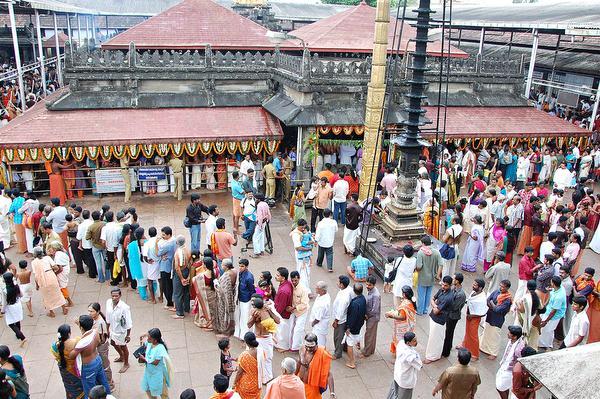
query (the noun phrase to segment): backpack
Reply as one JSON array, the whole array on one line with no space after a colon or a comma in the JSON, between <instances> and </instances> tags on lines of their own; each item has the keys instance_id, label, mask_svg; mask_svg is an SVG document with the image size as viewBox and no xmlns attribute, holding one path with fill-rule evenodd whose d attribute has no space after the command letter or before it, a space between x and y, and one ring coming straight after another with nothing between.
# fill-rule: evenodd
<instances>
[{"instance_id":1,"label":"backpack","mask_svg":"<svg viewBox=\"0 0 600 399\"><path fill-rule=\"evenodd\" d=\"M394 263L394 267L385 281L386 283L390 283L394 281L396 277L397 271L398 268L404 257L404 254L396 259Z\"/></svg>"}]
</instances>

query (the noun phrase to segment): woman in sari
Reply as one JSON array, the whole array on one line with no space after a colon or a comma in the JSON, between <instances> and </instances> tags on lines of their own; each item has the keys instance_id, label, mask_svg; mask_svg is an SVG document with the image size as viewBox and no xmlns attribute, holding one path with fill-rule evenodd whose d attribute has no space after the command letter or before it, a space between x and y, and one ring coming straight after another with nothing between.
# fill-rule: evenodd
<instances>
[{"instance_id":1,"label":"woman in sari","mask_svg":"<svg viewBox=\"0 0 600 399\"><path fill-rule=\"evenodd\" d=\"M402 297L401 301L395 310L391 310L385 313L386 318L393 319L393 325L392 340L390 348L391 353L395 354L398 343L402 341L403 337L406 332L413 332L416 324L416 304L414 300L414 294L412 289L409 285L402 287Z\"/></svg>"},{"instance_id":2,"label":"woman in sari","mask_svg":"<svg viewBox=\"0 0 600 399\"><path fill-rule=\"evenodd\" d=\"M216 312L216 293L214 283L216 276L214 270L214 266L213 259L209 257L204 257L202 265L196 269L196 274L193 280L194 288L196 292L194 323L198 327L207 331L213 331L213 318Z\"/></svg>"},{"instance_id":3,"label":"woman in sari","mask_svg":"<svg viewBox=\"0 0 600 399\"><path fill-rule=\"evenodd\" d=\"M23 360L21 356L16 354L11 356L10 349L4 345L0 345L0 365L2 372L3 370L15 389L16 393L16 399L29 399L29 387L23 365Z\"/></svg>"},{"instance_id":4,"label":"woman in sari","mask_svg":"<svg viewBox=\"0 0 600 399\"><path fill-rule=\"evenodd\" d=\"M217 174L217 187L220 191L227 188L227 168L226 159L222 156L218 156L217 159L217 164L216 168Z\"/></svg>"},{"instance_id":5,"label":"woman in sari","mask_svg":"<svg viewBox=\"0 0 600 399\"><path fill-rule=\"evenodd\" d=\"M54 342L51 347L51 351L57 361L59 370L62 378L66 394L65 399L80 399L84 398L83 388L79 373L76 366L76 359L71 359L69 355L76 345L79 339L75 338L71 338L71 329L69 325L63 324L58 329L58 341Z\"/></svg>"},{"instance_id":6,"label":"woman in sari","mask_svg":"<svg viewBox=\"0 0 600 399\"><path fill-rule=\"evenodd\" d=\"M470 272L477 272L477 264L484 260L484 234L482 217L479 215L475 215L472 226L465 249L461 264L461 269Z\"/></svg>"},{"instance_id":7,"label":"woman in sari","mask_svg":"<svg viewBox=\"0 0 600 399\"><path fill-rule=\"evenodd\" d=\"M147 300L147 281L145 277L144 268L147 268L142 253L142 247L145 241L144 232L144 228L138 227L133 233L133 238L127 246L128 270L129 270L131 279L136 281L137 287L142 300Z\"/></svg>"},{"instance_id":8,"label":"woman in sari","mask_svg":"<svg viewBox=\"0 0 600 399\"><path fill-rule=\"evenodd\" d=\"M505 251L505 238L507 235L507 231L505 228L505 224L503 219L497 218L494 224L489 231L487 240L486 241L486 256L483 265L483 272L487 271L493 263L495 254L499 251Z\"/></svg>"},{"instance_id":9,"label":"woman in sari","mask_svg":"<svg viewBox=\"0 0 600 399\"><path fill-rule=\"evenodd\" d=\"M440 208L437 200L438 194L434 192L434 195L425 202L423 210L423 223L425 228L425 232L433 236L437 239L439 239Z\"/></svg>"},{"instance_id":10,"label":"woman in sari","mask_svg":"<svg viewBox=\"0 0 600 399\"><path fill-rule=\"evenodd\" d=\"M291 199L290 208L290 217L293 221L293 228L297 227L297 221L300 219L306 219L305 202L305 196L302 183L298 183L294 191Z\"/></svg>"},{"instance_id":11,"label":"woman in sari","mask_svg":"<svg viewBox=\"0 0 600 399\"><path fill-rule=\"evenodd\" d=\"M161 398L165 399L169 397L167 389L171 386L172 380L170 371L172 370L171 363L167 347L162 338L161 331L157 328L152 328L145 334L140 337L140 343L145 344L145 352L138 357L138 363L145 364L144 374L141 384L142 390L146 392L148 398Z\"/></svg>"},{"instance_id":12,"label":"woman in sari","mask_svg":"<svg viewBox=\"0 0 600 399\"><path fill-rule=\"evenodd\" d=\"M238 393L242 399L261 399L261 385L258 380L258 372L257 349L259 345L253 332L248 332L244 335L244 339L247 349L238 356L238 369L233 384L234 391Z\"/></svg>"},{"instance_id":13,"label":"woman in sari","mask_svg":"<svg viewBox=\"0 0 600 399\"><path fill-rule=\"evenodd\" d=\"M216 312L213 323L216 334L226 337L233 335L235 328L235 321L234 317L235 307L235 290L237 275L230 260L227 259L222 262L223 273L218 280L218 284L215 284L216 300Z\"/></svg>"},{"instance_id":14,"label":"woman in sari","mask_svg":"<svg viewBox=\"0 0 600 399\"><path fill-rule=\"evenodd\" d=\"M109 348L110 342L108 338L109 334L105 316L101 311L101 307L99 303L91 303L88 308L88 312L94 323L93 326L98 334L100 342L97 349L102 361L102 365L105 372L108 383L112 390L114 390L114 383L112 377L112 371L110 366L109 353Z\"/></svg>"},{"instance_id":15,"label":"woman in sari","mask_svg":"<svg viewBox=\"0 0 600 399\"><path fill-rule=\"evenodd\" d=\"M529 280L527 283L527 292L520 298L515 301L514 305L515 319L515 323L522 327L523 335L526 339L529 346L537 348L537 339L539 336L539 330L533 324L534 319L536 316L540 307L540 300L536 292L536 280ZM532 344L535 343L535 347Z\"/></svg>"},{"instance_id":16,"label":"woman in sari","mask_svg":"<svg viewBox=\"0 0 600 399\"><path fill-rule=\"evenodd\" d=\"M44 308L45 308L49 317L55 317L54 309L62 307L63 314L67 314L68 310L66 303L67 303L61 291L57 276L52 269L52 259L44 255L42 248L36 246L33 253L34 257L32 261L32 270L35 277L36 289L40 291Z\"/></svg>"}]
</instances>

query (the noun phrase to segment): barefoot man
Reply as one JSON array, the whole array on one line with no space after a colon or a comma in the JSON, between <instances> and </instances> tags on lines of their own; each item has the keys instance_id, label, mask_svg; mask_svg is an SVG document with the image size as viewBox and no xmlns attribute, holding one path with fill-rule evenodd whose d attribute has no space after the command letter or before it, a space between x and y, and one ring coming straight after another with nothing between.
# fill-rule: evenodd
<instances>
[{"instance_id":1,"label":"barefoot man","mask_svg":"<svg viewBox=\"0 0 600 399\"><path fill-rule=\"evenodd\" d=\"M121 291L118 287L111 290L111 299L107 300L106 307L106 316L111 344L120 356L114 362L123 362L123 366L118 373L123 373L129 369L129 352L127 346L130 340L130 334L132 326L132 322L130 308L125 302L121 301Z\"/></svg>"},{"instance_id":2,"label":"barefoot man","mask_svg":"<svg viewBox=\"0 0 600 399\"><path fill-rule=\"evenodd\" d=\"M333 356L326 351L325 347L318 345L316 335L312 333L307 333L304 339L304 345L300 348L297 369L297 374L304 383L306 399L318 399L322 398L321 391L330 390L330 398L336 398L333 378L330 367Z\"/></svg>"},{"instance_id":3,"label":"barefoot man","mask_svg":"<svg viewBox=\"0 0 600 399\"><path fill-rule=\"evenodd\" d=\"M70 359L74 359L80 356L77 362L81 372L81 380L85 396L88 397L89 392L95 385L103 385L107 393L110 393L110 389L102 363L101 358L97 350L100 340L99 335L93 327L94 322L91 316L87 315L83 315L79 317L78 324L83 335L74 348L69 354Z\"/></svg>"},{"instance_id":4,"label":"barefoot man","mask_svg":"<svg viewBox=\"0 0 600 399\"><path fill-rule=\"evenodd\" d=\"M280 317L275 310L272 302L265 303L261 297L252 297L252 310L247 325L250 330L253 326L258 344L257 355L259 383L266 384L273 379L272 365L273 351L273 334L277 331L277 326L280 322Z\"/></svg>"}]
</instances>

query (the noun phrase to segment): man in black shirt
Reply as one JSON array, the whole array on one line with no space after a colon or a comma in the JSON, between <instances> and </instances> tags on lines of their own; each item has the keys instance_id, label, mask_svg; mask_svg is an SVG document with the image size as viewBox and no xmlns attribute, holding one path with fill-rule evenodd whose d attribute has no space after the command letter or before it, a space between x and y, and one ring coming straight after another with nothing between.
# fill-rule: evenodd
<instances>
[{"instance_id":1,"label":"man in black shirt","mask_svg":"<svg viewBox=\"0 0 600 399\"><path fill-rule=\"evenodd\" d=\"M360 233L359 227L363 219L363 214L362 209L358 203L358 194L354 193L351 196L351 203L346 209L345 215L346 217L346 223L344 229L343 241L344 245L344 250L346 254L352 254L355 252L356 240Z\"/></svg>"},{"instance_id":2,"label":"man in black shirt","mask_svg":"<svg viewBox=\"0 0 600 399\"><path fill-rule=\"evenodd\" d=\"M348 308L346 324L346 330L344 340L347 345L347 351L349 360L346 366L352 369L356 369L355 359L353 349L356 345L358 348L360 341L360 331L365 322L367 307L366 299L363 294L363 284L357 283L353 285L353 289L355 296L350 302Z\"/></svg>"},{"instance_id":3,"label":"man in black shirt","mask_svg":"<svg viewBox=\"0 0 600 399\"><path fill-rule=\"evenodd\" d=\"M208 207L201 203L199 194L195 193L191 195L191 202L186 209L186 225L190 230L191 243L190 245L191 251L200 251L201 228L201 224L204 220L202 218L202 212L209 213Z\"/></svg>"},{"instance_id":4,"label":"man in black shirt","mask_svg":"<svg viewBox=\"0 0 600 399\"><path fill-rule=\"evenodd\" d=\"M430 323L429 336L426 351L426 358L422 363L427 364L438 361L441 357L443 346L445 330L445 326L454 298L454 294L451 288L453 280L451 276L443 276L440 290L435 294L431 301Z\"/></svg>"},{"instance_id":5,"label":"man in black shirt","mask_svg":"<svg viewBox=\"0 0 600 399\"><path fill-rule=\"evenodd\" d=\"M452 292L453 292L453 299L445 326L445 335L442 353L442 357L448 357L452 348L454 333L457 324L461 317L461 312L466 302L466 294L462 288L462 284L464 277L462 273L457 273L454 275Z\"/></svg>"}]
</instances>

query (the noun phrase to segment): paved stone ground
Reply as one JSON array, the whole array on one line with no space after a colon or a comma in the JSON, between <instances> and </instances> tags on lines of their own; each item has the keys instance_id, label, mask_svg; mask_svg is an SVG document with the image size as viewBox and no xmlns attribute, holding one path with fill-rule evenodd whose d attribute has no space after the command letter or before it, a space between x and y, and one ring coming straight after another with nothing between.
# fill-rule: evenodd
<instances>
[{"instance_id":1,"label":"paved stone ground","mask_svg":"<svg viewBox=\"0 0 600 399\"><path fill-rule=\"evenodd\" d=\"M152 327L160 328L174 363L176 373L169 395L175 399L184 388L194 387L198 398L208 398L212 393L212 376L219 371L219 352L214 334L202 331L193 324L190 316L183 320L175 320L159 305L152 306L140 300L137 294L127 289L122 298L131 306L133 321L132 341ZM33 399L64 397L64 390L58 368L49 351L51 343L55 340L58 326L70 322L75 332L74 318L86 312L88 304L95 301L104 305L109 296L110 288L109 283L100 284L83 275L78 276L73 269L69 286L75 305L67 316L58 315L54 320L45 316L38 293L33 296L34 318L25 317L23 330L30 342L21 350L12 331L0 322L0 342L9 346L13 352L23 356ZM384 319L379 323L377 352L371 358L358 360L356 371L344 366L344 359L332 362L337 398L381 399L386 397L393 375L393 359L389 351L392 322ZM189 237L182 221L187 200L177 202L169 196L143 198L135 196L133 204L137 209L142 227L170 225L177 233ZM274 274L276 268L282 266L294 270L293 250L289 236L290 224L285 208L280 205L273 211L274 219L271 225L275 254L259 259L250 261L250 270L256 274L268 269ZM146 398L139 386L144 371L141 365L132 362L132 367L124 374L114 373L117 398ZM328 281L332 300L337 292L336 283L338 274L343 273L350 260L342 251L342 229L339 230L334 253L334 274L314 267L311 278L313 286L318 280ZM456 354L454 350L451 357L425 366L420 374L413 398L428 398L439 376L445 368L456 362ZM483 358L474 364L480 371L482 383L477 394L478 398L496 398L495 378L498 362ZM223 216L231 228L231 206L229 194L211 194L202 196L204 204L219 204ZM106 202L116 209L123 207L122 198L116 196L102 198L88 197L81 201L84 208L98 209ZM418 350L424 356L428 330L428 316L419 316L417 326ZM600 257L588 249L584 256L583 265L597 264ZM456 330L455 345L461 342L464 332L464 320L460 320ZM393 307L391 293L383 296L382 313ZM233 338L231 351L237 356L243 349L242 344ZM275 375L283 355L276 353L273 362ZM468 289L476 275L467 273L464 285ZM510 278L516 288L517 278L515 272L518 258ZM11 248L7 254L16 262L19 258ZM328 340L328 348L332 351L332 330ZM240 256L239 247L234 250L234 256ZM111 360L117 355L111 347ZM507 339L503 333L502 348ZM543 393L537 397L547 397ZM378 283L381 292L383 287Z\"/></svg>"}]
</instances>

